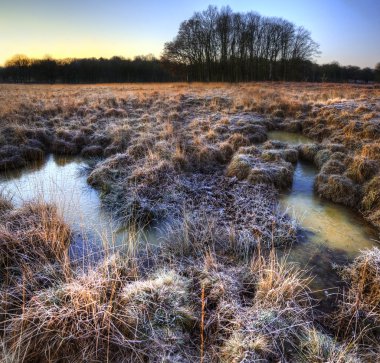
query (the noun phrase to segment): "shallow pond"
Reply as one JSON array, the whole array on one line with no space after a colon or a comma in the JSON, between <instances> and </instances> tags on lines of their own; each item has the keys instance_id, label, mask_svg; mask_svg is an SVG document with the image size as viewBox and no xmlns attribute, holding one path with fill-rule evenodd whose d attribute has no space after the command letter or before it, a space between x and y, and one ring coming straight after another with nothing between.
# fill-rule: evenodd
<instances>
[{"instance_id":1,"label":"shallow pond","mask_svg":"<svg viewBox=\"0 0 380 363\"><path fill-rule=\"evenodd\" d=\"M301 134L294 133L283 131L272 131L268 132L268 139L271 140L276 140L284 142L295 145L300 144L306 144L313 143L313 140Z\"/></svg>"},{"instance_id":2,"label":"shallow pond","mask_svg":"<svg viewBox=\"0 0 380 363\"><path fill-rule=\"evenodd\" d=\"M101 207L99 193L88 185L85 173L81 172L86 165L82 159L73 157L62 157L50 155L45 160L22 169L0 174L0 189L6 195L10 195L15 206L20 206L24 202L32 200L43 200L57 205L65 220L70 226L74 233L74 241L71 246L71 254L77 258L83 257L100 250L116 247L129 242L129 235L126 229L121 228L112 218L111 214L104 211ZM138 238L151 238L155 234L153 230L138 232Z\"/></svg>"},{"instance_id":3,"label":"shallow pond","mask_svg":"<svg viewBox=\"0 0 380 363\"><path fill-rule=\"evenodd\" d=\"M333 268L335 264L344 264L353 258L363 249L378 245L379 233L372 227L356 212L346 207L319 198L314 192L314 181L317 174L316 166L299 160L295 169L291 191L280 196L280 204L287 210L289 214L297 219L304 230L300 237L301 243L292 247L288 252L288 260L299 263L302 268L310 269L314 278L313 287L324 289L335 287L339 279ZM304 136L280 131L269 133L269 139L281 140L290 144L308 143L313 142Z\"/></svg>"},{"instance_id":4,"label":"shallow pond","mask_svg":"<svg viewBox=\"0 0 380 363\"><path fill-rule=\"evenodd\" d=\"M297 218L303 228L300 238L300 243L285 252L289 261L298 262L302 268L310 269L314 279L313 288L324 290L337 286L339 279L333 267L334 264L343 264L357 255L361 249L368 248L378 244L379 235L377 231L366 223L358 214L347 208L321 199L314 194L314 181L317 171L313 165L299 161L296 166L292 188L289 192L281 195L280 203L289 213ZM110 214L102 210L98 192L88 185L85 174L80 170L87 165L81 158L61 157L49 155L45 161L23 169L0 174L0 189L13 197L14 205L19 206L25 201L39 199L55 203L74 232L76 237L71 247L71 255L76 258L84 258L95 251L130 244L130 234L114 222ZM301 135L279 131L269 133L269 138L293 144L310 143L311 140ZM160 232L154 228L147 231L140 231L137 236L138 241L156 243Z\"/></svg>"}]
</instances>

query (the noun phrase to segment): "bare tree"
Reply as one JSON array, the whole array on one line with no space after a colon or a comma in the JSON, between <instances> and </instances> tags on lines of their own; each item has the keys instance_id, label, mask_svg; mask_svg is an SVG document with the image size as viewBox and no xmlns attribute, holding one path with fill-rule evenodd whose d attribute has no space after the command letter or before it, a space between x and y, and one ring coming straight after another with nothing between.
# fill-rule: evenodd
<instances>
[{"instance_id":1,"label":"bare tree","mask_svg":"<svg viewBox=\"0 0 380 363\"><path fill-rule=\"evenodd\" d=\"M288 78L288 67L299 67L305 62L309 62L318 52L318 45L312 39L309 31L281 18L265 18L254 12L244 13L234 13L229 7L225 7L220 10L210 5L205 11L196 13L188 20L181 24L177 35L173 41L165 44L163 59L185 65L188 70L188 74L191 79L203 81L220 80L239 81L243 80L266 79L271 80Z\"/></svg>"},{"instance_id":2,"label":"bare tree","mask_svg":"<svg viewBox=\"0 0 380 363\"><path fill-rule=\"evenodd\" d=\"M375 80L378 82L380 82L380 62L378 62L375 67Z\"/></svg>"}]
</instances>

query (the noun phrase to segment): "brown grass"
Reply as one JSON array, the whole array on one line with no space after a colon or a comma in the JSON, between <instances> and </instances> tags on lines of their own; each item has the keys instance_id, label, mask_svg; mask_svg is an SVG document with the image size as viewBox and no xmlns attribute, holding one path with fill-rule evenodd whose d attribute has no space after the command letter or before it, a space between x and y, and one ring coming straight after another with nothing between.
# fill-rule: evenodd
<instances>
[{"instance_id":1,"label":"brown grass","mask_svg":"<svg viewBox=\"0 0 380 363\"><path fill-rule=\"evenodd\" d=\"M380 342L378 330L380 322L380 251L377 247L372 249L364 251L357 257L351 265L345 268L342 272L344 278L347 282L348 286L344 293L339 311L333 320L334 324L338 327L339 334L344 337L354 339L362 344L362 349L367 352L372 359L378 355L378 349Z\"/></svg>"},{"instance_id":2,"label":"brown grass","mask_svg":"<svg viewBox=\"0 0 380 363\"><path fill-rule=\"evenodd\" d=\"M114 212L122 224L142 225L167 219L171 221L160 246L112 256L82 272L68 260L68 248L72 234L55 207L36 202L15 209L6 198L0 197L0 225L1 321L0 356L2 361L48 362L97 361L243 362L247 361L288 362L355 362L376 357L378 314L378 251L364 252L345 273L348 283L334 324L327 330L316 318L305 272L278 260L273 249L297 241L296 223L277 208L277 191L290 187L297 158L312 162L319 168L316 189L325 198L360 209L373 224L380 225L378 162L380 130L378 104L380 95L378 86L311 84L256 83L252 84L81 85L77 86L0 85L0 170L18 168L43 158L46 153L73 154L96 159L89 170L88 182L100 190L104 206ZM295 146L272 141L265 143L268 131L274 129L301 133L315 140L315 144Z\"/></svg>"},{"instance_id":3,"label":"brown grass","mask_svg":"<svg viewBox=\"0 0 380 363\"><path fill-rule=\"evenodd\" d=\"M1 252L0 263L0 271L10 279L15 275L19 276L25 273L24 268L37 271L46 264L53 264L57 262L64 267L68 262L68 249L70 241L70 232L69 228L60 215L55 207L41 203L36 202L24 205L22 208L14 209L8 209L2 216L0 227L0 248Z\"/></svg>"}]
</instances>

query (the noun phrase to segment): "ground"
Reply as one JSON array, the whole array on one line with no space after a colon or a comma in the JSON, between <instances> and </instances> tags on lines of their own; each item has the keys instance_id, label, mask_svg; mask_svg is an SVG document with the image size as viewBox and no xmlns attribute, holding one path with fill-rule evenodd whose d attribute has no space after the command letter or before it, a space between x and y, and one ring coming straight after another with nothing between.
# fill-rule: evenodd
<instances>
[{"instance_id":1,"label":"ground","mask_svg":"<svg viewBox=\"0 0 380 363\"><path fill-rule=\"evenodd\" d=\"M306 274L278 260L275 250L297 242L297 223L277 207L277 195L291 186L295 164L299 158L314 163L319 171L314 189L322 197L355 209L376 227L380 227L380 86L291 83L256 83L230 85L222 84L19 85L0 85L0 170L20 168L49 154L82 155L88 162L88 183L101 192L103 207L111 211L122 225L143 228L152 223L165 223L166 227L162 243L154 249L136 248L120 251L84 271L71 263L67 253L71 233L55 207L38 203L16 208L4 197L0 200L0 272L2 276L1 329L3 359L27 361L163 361L179 362L190 361L253 362L257 361L342 362L373 361L380 350L378 333L380 293L376 287L380 269L379 249L364 253L342 272L346 291L337 299L338 308L321 319L310 294ZM267 140L269 130L285 130L309 136L315 143L298 146Z\"/></svg>"}]
</instances>

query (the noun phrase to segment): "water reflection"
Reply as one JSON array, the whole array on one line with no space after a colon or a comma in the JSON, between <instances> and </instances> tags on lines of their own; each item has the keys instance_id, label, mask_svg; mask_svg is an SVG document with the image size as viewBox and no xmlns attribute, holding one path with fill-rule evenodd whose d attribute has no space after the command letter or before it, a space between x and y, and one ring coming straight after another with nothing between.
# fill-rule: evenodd
<instances>
[{"instance_id":1,"label":"water reflection","mask_svg":"<svg viewBox=\"0 0 380 363\"><path fill-rule=\"evenodd\" d=\"M301 134L294 133L282 131L271 131L269 132L268 133L268 139L271 140L276 140L284 142L295 145L300 144L309 144L314 142L314 141L307 137Z\"/></svg>"},{"instance_id":2,"label":"water reflection","mask_svg":"<svg viewBox=\"0 0 380 363\"><path fill-rule=\"evenodd\" d=\"M300 243L293 246L290 250L281 252L289 261L298 263L303 268L310 269L314 279L312 285L313 289L324 289L326 294L328 289L332 289L341 283L334 265L344 265L354 258L361 250L378 245L379 232L367 223L359 214L348 208L319 198L314 192L314 180L318 171L313 164L299 161L296 166L291 191L280 196L280 203L287 212L298 220L303 230L299 239ZM286 132L276 131L269 133L269 138L279 140L293 145L313 142L302 135Z\"/></svg>"},{"instance_id":3,"label":"water reflection","mask_svg":"<svg viewBox=\"0 0 380 363\"><path fill-rule=\"evenodd\" d=\"M299 220L302 226L312 232L310 240L317 244L322 244L329 248L343 250L351 257L356 256L360 249L366 248L370 248L375 245L378 234L375 229L365 222L361 216L348 208L319 198L314 192L313 188L315 176L317 172L315 167L311 164L305 162L299 161L295 169L293 185L290 193L282 195L279 202L292 214Z\"/></svg>"},{"instance_id":4,"label":"water reflection","mask_svg":"<svg viewBox=\"0 0 380 363\"><path fill-rule=\"evenodd\" d=\"M86 164L82 159L73 157L64 157L49 155L43 162L34 164L20 170L12 171L0 175L0 188L5 194L10 195L15 206L21 206L24 202L37 199L56 204L61 212L66 222L70 225L74 235L74 240L71 246L72 257L79 258L112 248L122 246L129 241L130 235L127 229L122 228L113 221L112 216L101 208L99 193L87 184L86 176L79 172ZM139 231L136 239L150 239L154 240L155 230Z\"/></svg>"}]
</instances>

